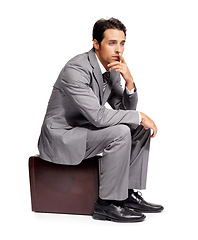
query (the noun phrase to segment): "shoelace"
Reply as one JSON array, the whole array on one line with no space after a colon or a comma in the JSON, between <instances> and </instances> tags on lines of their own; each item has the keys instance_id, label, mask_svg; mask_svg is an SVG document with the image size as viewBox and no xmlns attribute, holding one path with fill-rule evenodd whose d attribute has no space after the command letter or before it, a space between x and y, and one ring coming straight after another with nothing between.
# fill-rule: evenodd
<instances>
[{"instance_id":1,"label":"shoelace","mask_svg":"<svg viewBox=\"0 0 198 240\"><path fill-rule=\"evenodd\" d=\"M142 200L143 200L142 193L138 191L134 194L136 194L136 196Z\"/></svg>"},{"instance_id":2,"label":"shoelace","mask_svg":"<svg viewBox=\"0 0 198 240\"><path fill-rule=\"evenodd\" d=\"M144 200L142 196L142 193L138 191L137 192L133 192L133 194L138 202L141 200Z\"/></svg>"}]
</instances>

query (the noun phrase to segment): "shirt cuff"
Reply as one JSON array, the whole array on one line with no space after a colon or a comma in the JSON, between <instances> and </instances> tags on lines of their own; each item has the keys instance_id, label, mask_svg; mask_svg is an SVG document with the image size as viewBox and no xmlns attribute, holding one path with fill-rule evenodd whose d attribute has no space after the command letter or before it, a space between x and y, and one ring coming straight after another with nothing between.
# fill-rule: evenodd
<instances>
[{"instance_id":1,"label":"shirt cuff","mask_svg":"<svg viewBox=\"0 0 198 240\"><path fill-rule=\"evenodd\" d=\"M139 118L139 126L142 120L142 118L140 112L138 110Z\"/></svg>"},{"instance_id":2,"label":"shirt cuff","mask_svg":"<svg viewBox=\"0 0 198 240\"><path fill-rule=\"evenodd\" d=\"M130 92L126 86L125 89L126 87L126 91L127 95L131 95L135 92L135 88L133 88Z\"/></svg>"}]
</instances>

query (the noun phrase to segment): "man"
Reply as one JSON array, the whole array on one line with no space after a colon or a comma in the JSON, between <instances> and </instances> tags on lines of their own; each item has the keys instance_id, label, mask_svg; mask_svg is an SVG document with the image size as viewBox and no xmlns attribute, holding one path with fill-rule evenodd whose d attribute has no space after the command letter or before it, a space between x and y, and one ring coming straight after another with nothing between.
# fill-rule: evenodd
<instances>
[{"instance_id":1,"label":"man","mask_svg":"<svg viewBox=\"0 0 198 240\"><path fill-rule=\"evenodd\" d=\"M134 189L145 189L150 141L150 137L155 137L157 132L157 128L153 120L143 113L136 111L137 99L137 91L131 74L123 57L124 48L126 36L126 28L119 20L112 18L107 20L101 19L96 22L93 29L93 49L86 53L78 55L69 61L62 70L55 84L49 101L46 115L42 127L38 145L41 158L56 163L70 165L75 165L80 163L83 159L91 157L102 152L99 194L93 214L93 219L108 220L120 222L132 222L143 221L145 217L144 212L159 212L163 210L162 206L146 202L141 196L139 192L134 191ZM125 81L125 89L123 90L120 83L120 73ZM107 101L113 109L104 107ZM150 129L154 130L151 136Z\"/></svg>"}]
</instances>

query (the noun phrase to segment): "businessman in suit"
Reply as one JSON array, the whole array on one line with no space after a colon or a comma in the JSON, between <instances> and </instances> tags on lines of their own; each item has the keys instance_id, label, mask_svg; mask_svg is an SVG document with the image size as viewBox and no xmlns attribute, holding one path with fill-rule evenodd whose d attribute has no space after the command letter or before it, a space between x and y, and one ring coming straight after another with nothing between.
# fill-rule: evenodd
<instances>
[{"instance_id":1,"label":"businessman in suit","mask_svg":"<svg viewBox=\"0 0 198 240\"><path fill-rule=\"evenodd\" d=\"M124 48L126 37L126 29L122 22L115 18L111 18L107 20L101 19L96 22L93 28L93 48L88 52L76 56L66 63L54 85L42 127L38 145L40 156L42 159L56 163L70 165L77 165L86 158L102 153L100 179L99 196L95 204L93 215L93 219L106 220L110 220L120 222L132 222L143 221L145 217L144 212L160 212L164 208L160 205L149 203L143 199L140 193L133 189L146 189L146 181L149 151L150 141L157 133L157 128L153 120L143 113L136 110L137 102L137 90L129 69L123 57ZM125 86L124 90L121 88L121 74L125 82ZM111 107L111 109L104 106L107 101Z\"/></svg>"}]
</instances>

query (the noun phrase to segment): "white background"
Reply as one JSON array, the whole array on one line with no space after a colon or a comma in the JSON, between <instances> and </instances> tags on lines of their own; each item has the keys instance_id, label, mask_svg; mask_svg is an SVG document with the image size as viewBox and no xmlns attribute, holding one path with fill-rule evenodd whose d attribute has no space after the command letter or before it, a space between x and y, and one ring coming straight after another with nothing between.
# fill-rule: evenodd
<instances>
[{"instance_id":1,"label":"white background","mask_svg":"<svg viewBox=\"0 0 198 240\"><path fill-rule=\"evenodd\" d=\"M0 105L1 113L0 117L1 125L0 135L1 157L0 192L1 239L14 239L18 238L31 239L67 239L72 236L76 239L159 239L197 239L197 208L198 202L197 185L198 181L197 172L197 138L198 134L197 123L198 39L197 25L198 21L198 13L197 1L189 0L163 0L134 1L116 0L112 1L102 0L95 1L27 0L7 0L0 3L0 21L1 27L0 48ZM107 18L112 16L120 19L127 27L127 42L124 55L138 88L139 98L138 110L142 111L155 120L159 130L158 135L151 141L151 147L147 189L142 193L146 200L164 205L165 209L162 214L147 214L147 218L143 223L131 224L123 224L99 221L95 221L89 216L82 216L33 213L31 209L28 168L28 157L38 153L37 144L41 126L52 87L60 71L66 62L75 55L92 49L92 28L97 19L102 17Z\"/></svg>"}]
</instances>

